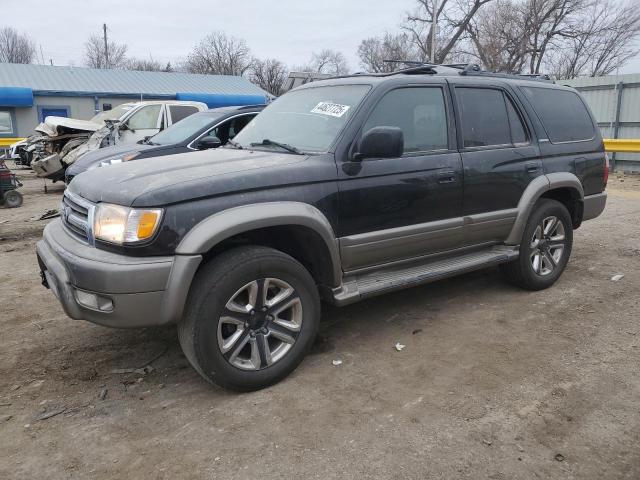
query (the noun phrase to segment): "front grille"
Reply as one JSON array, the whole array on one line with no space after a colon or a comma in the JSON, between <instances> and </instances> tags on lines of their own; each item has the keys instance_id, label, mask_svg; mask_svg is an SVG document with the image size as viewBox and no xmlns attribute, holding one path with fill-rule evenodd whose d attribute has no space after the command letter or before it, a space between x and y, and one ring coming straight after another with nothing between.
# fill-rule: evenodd
<instances>
[{"instance_id":1,"label":"front grille","mask_svg":"<svg viewBox=\"0 0 640 480\"><path fill-rule=\"evenodd\" d=\"M95 205L80 197L71 193L67 190L64 194L61 209L61 218L64 225L73 235L90 244L93 244L93 237L92 230L93 216Z\"/></svg>"}]
</instances>

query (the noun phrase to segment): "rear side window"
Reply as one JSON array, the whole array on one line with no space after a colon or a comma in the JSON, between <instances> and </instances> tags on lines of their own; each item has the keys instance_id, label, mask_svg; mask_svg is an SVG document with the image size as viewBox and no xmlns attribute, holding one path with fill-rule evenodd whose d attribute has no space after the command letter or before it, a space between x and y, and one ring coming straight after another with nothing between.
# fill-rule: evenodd
<instances>
[{"instance_id":1,"label":"rear side window","mask_svg":"<svg viewBox=\"0 0 640 480\"><path fill-rule=\"evenodd\" d=\"M198 110L197 108L192 106L178 105L170 105L169 107L171 114L172 123L175 123L197 112Z\"/></svg>"},{"instance_id":2,"label":"rear side window","mask_svg":"<svg viewBox=\"0 0 640 480\"><path fill-rule=\"evenodd\" d=\"M456 88L456 95L461 112L463 143L465 148L511 144L509 120L503 94L501 90L482 88Z\"/></svg>"},{"instance_id":3,"label":"rear side window","mask_svg":"<svg viewBox=\"0 0 640 480\"><path fill-rule=\"evenodd\" d=\"M364 126L363 133L376 126L392 126L400 128L404 134L404 153L448 149L447 120L443 93L440 87L412 87L410 88L401 88L388 92L375 107Z\"/></svg>"},{"instance_id":4,"label":"rear side window","mask_svg":"<svg viewBox=\"0 0 640 480\"><path fill-rule=\"evenodd\" d=\"M594 135L594 128L592 120L586 107L578 95L572 91L535 87L523 87L522 89L528 97L539 116L548 135L550 141L555 143L564 142L591 140Z\"/></svg>"}]
</instances>

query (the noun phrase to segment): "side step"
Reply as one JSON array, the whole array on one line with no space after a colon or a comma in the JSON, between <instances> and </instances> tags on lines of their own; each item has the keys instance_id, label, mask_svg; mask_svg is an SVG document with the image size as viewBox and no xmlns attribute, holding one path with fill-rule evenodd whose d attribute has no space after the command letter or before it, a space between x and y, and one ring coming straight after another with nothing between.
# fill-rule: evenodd
<instances>
[{"instance_id":1,"label":"side step","mask_svg":"<svg viewBox=\"0 0 640 480\"><path fill-rule=\"evenodd\" d=\"M344 305L388 292L435 281L468 272L496 265L518 259L518 247L499 246L484 250L478 251L444 259L440 258L423 261L419 263L412 263L392 266L363 274L345 277L342 286L332 292L335 305Z\"/></svg>"}]
</instances>

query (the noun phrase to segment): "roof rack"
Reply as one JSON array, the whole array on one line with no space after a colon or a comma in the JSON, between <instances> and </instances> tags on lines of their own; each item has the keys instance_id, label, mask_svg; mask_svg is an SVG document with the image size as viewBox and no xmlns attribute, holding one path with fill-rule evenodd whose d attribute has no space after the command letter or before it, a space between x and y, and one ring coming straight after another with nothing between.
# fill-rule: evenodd
<instances>
[{"instance_id":1,"label":"roof rack","mask_svg":"<svg viewBox=\"0 0 640 480\"><path fill-rule=\"evenodd\" d=\"M502 78L523 78L540 81L549 82L553 82L552 78L546 74L532 74L506 73L494 72L483 70L480 65L473 63L459 63L439 64L407 60L384 60L385 63L399 63L413 66L408 68L398 70L390 73L391 74L422 73L421 70L430 70L423 73L438 73L433 69L436 67L444 67L459 70L458 74L466 76L482 76Z\"/></svg>"},{"instance_id":2,"label":"roof rack","mask_svg":"<svg viewBox=\"0 0 640 480\"><path fill-rule=\"evenodd\" d=\"M341 78L365 75L369 76L384 77L402 74L428 74L432 75L440 73L446 73L467 76L478 76L511 79L524 79L544 82L549 83L555 83L549 75L545 74L527 74L494 72L483 70L479 64L473 63L460 63L440 64L409 60L400 60L384 59L383 63L393 63L407 65L407 67L396 70L392 72L378 73L373 73L359 72L354 74L331 77L334 78ZM436 71L439 66L449 70L449 72Z\"/></svg>"}]
</instances>

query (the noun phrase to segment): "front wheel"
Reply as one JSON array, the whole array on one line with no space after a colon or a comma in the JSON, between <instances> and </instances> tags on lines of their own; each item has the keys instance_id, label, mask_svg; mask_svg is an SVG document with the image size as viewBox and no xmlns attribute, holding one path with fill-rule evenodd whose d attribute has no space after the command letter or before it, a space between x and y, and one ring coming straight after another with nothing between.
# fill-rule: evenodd
<instances>
[{"instance_id":1,"label":"front wheel","mask_svg":"<svg viewBox=\"0 0 640 480\"><path fill-rule=\"evenodd\" d=\"M215 258L198 272L190 293L184 318L179 327L179 340L186 356L197 372L207 380L226 388L246 391L260 389L275 383L293 371L302 360L314 341L319 324L320 314L320 301L315 283L306 269L292 257L271 248L252 246L237 248L226 252Z\"/></svg>"},{"instance_id":2,"label":"front wheel","mask_svg":"<svg viewBox=\"0 0 640 480\"><path fill-rule=\"evenodd\" d=\"M542 199L536 204L525 228L519 251L519 258L515 261L505 265L503 269L507 277L512 283L529 290L539 290L547 288L554 284L563 272L568 262L572 248L573 232L571 217L566 207L560 202L550 199Z\"/></svg>"}]
</instances>

